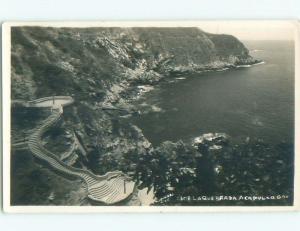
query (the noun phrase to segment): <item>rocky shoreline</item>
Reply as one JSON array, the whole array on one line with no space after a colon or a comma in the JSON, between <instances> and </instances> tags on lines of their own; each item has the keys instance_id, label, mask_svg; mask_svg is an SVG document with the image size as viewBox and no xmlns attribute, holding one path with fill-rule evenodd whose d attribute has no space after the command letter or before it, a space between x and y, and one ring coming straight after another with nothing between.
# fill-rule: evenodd
<instances>
[{"instance_id":1,"label":"rocky shoreline","mask_svg":"<svg viewBox=\"0 0 300 231\"><path fill-rule=\"evenodd\" d=\"M250 57L250 58L242 62L240 61L234 64L224 63L218 63L214 65L210 65L206 66L200 65L178 66L165 70L163 74L152 71L143 75L149 76L145 79L141 78L142 77L129 78L128 77L129 81L124 81L119 84L114 85L109 90L108 88L104 101L100 104L110 105L122 100L133 99L140 94L147 92L151 90L160 82L165 80L176 79L180 76L190 74L200 74L210 72L217 72L231 70L241 68L250 67L254 65L264 64L264 61Z\"/></svg>"},{"instance_id":2,"label":"rocky shoreline","mask_svg":"<svg viewBox=\"0 0 300 231\"><path fill-rule=\"evenodd\" d=\"M252 176L253 172L243 175L242 170L237 168L231 169L230 163L234 162L236 153L243 149L248 159L242 164L245 169L257 144L246 142L237 147L223 142L226 152L218 159L215 154L224 150L219 143L214 142L195 145L185 143L165 141L157 147L153 147L143 134L142 130L136 126L128 123L127 117L139 111L132 105L138 96L154 88L160 81L179 78L186 74L228 70L256 64L262 62L251 57L246 47L233 36L208 34L197 28L148 28L91 28L87 29L71 28L50 28L26 27L28 28L12 28L12 99L26 101L53 95L71 95L75 100L74 106L64 109L64 117L59 125L60 129L49 131L45 138L47 147L67 148L64 142L70 134L76 133L87 154L85 157L79 153L71 164L76 167L90 170L97 174L103 174L109 171L120 170L131 176L141 190L147 188L153 191L158 199L170 194L181 195L205 193L214 194L221 193L224 187L237 190L240 186L244 191L265 192L271 189L254 185L256 177ZM23 135L37 124L22 124L23 118L42 122L42 116L28 111L13 115L13 130ZM277 180L275 174L263 177L274 178L274 185L280 185L286 192L288 187L284 181L289 178L285 175ZM250 187L238 185L234 189L231 185L242 180L240 176L250 177ZM286 158L279 163L279 171L285 171L290 167L290 159ZM71 199L72 203L89 205L89 201L78 197ZM260 143L255 155L272 148ZM26 172L25 181L31 182L32 171L24 166ZM250 162L254 170L258 156ZM272 165L272 161L266 160L261 166ZM139 203L137 199L132 199L128 204ZM54 182L50 182L44 187L48 190ZM63 203L54 199L48 204ZM18 204L26 197L19 195ZM52 180L59 185L59 176ZM279 150L273 150L276 155L280 156ZM78 191L83 191L82 186L78 184ZM279 186L272 191L282 191ZM173 205L178 203L170 200L169 204ZM41 195L47 195L47 191Z\"/></svg>"}]
</instances>

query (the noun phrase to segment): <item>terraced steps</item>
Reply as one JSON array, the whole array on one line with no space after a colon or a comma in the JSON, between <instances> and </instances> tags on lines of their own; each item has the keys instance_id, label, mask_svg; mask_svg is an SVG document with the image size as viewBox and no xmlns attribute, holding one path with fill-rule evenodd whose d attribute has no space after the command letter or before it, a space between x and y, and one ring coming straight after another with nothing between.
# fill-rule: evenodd
<instances>
[{"instance_id":1,"label":"terraced steps","mask_svg":"<svg viewBox=\"0 0 300 231\"><path fill-rule=\"evenodd\" d=\"M96 175L89 171L72 167L66 164L61 160L53 153L46 149L42 144L42 135L53 125L60 119L63 111L60 104L60 107L52 108L52 113L44 122L41 126L34 130L33 134L29 138L28 144L29 148L34 155L38 158L45 161L53 168L65 174L81 178L85 182L87 186L88 197L93 200L105 203L106 204L113 204L121 201L127 198L133 192L134 186L134 182L130 181L126 175L120 171L109 172L104 175ZM48 104L39 99L38 103L43 105Z\"/></svg>"}]
</instances>

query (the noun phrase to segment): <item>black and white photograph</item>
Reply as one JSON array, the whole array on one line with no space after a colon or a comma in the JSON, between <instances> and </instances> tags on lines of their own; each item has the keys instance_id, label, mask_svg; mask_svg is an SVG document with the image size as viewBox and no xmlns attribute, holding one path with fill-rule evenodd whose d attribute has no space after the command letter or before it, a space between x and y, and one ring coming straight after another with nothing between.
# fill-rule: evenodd
<instances>
[{"instance_id":1,"label":"black and white photograph","mask_svg":"<svg viewBox=\"0 0 300 231\"><path fill-rule=\"evenodd\" d=\"M194 211L209 209L251 208L293 210L297 207L296 184L297 169L295 111L295 78L297 71L298 24L294 21L238 21L152 22L80 22L6 23L3 27L3 77L4 107L3 132L4 204L8 211L19 210L25 212L31 208L58 211L62 207L80 211L114 209L118 211Z\"/></svg>"}]
</instances>

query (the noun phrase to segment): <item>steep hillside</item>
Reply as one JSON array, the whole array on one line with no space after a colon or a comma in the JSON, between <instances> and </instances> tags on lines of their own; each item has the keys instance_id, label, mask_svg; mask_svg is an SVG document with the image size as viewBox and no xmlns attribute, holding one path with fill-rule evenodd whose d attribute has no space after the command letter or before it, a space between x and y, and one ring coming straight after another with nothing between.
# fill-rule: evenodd
<instances>
[{"instance_id":1,"label":"steep hillside","mask_svg":"<svg viewBox=\"0 0 300 231\"><path fill-rule=\"evenodd\" d=\"M237 65L243 63L255 63L254 59L248 55L248 50L234 36L208 34L196 28L89 28L85 29L71 28L63 28L17 27L12 29L12 100L27 100L54 95L69 95L75 98L75 105L66 116L66 122L70 128L78 131L87 145L97 153L101 150L98 146L102 145L103 152L108 153L108 149L113 152L124 153L129 149L136 147L137 139L133 134L140 137L146 147L150 146L144 138L138 128L123 123L118 115L132 112L132 108L126 103L126 99L136 84L154 83L165 77L172 77L176 74L188 71L195 72L211 70ZM110 111L104 113L100 110L103 105L114 105L127 110L127 112Z\"/></svg>"},{"instance_id":2,"label":"steep hillside","mask_svg":"<svg viewBox=\"0 0 300 231\"><path fill-rule=\"evenodd\" d=\"M126 101L137 84L154 83L166 77L171 78L176 74L188 71L197 72L212 70L227 67L233 67L242 63L247 64L256 62L249 54L244 45L231 35L215 35L206 33L197 28L83 28L63 28L17 27L12 29L12 100L27 100L54 95L71 95L75 100L75 105L66 112L65 122L68 129L78 131L85 144L90 147L91 153L115 153L119 156L134 148L141 146L143 150L151 146L143 136L138 128L122 122L120 115L128 115L135 111ZM113 107L122 108L122 111L102 111L103 105Z\"/></svg>"},{"instance_id":3,"label":"steep hillside","mask_svg":"<svg viewBox=\"0 0 300 231\"><path fill-rule=\"evenodd\" d=\"M60 151L69 149L73 133L86 151L86 155L77 150L74 159L70 164L80 168L87 168L97 174L102 174L108 171L120 170L132 176L140 187L154 187L156 196L160 198L175 190L179 196L184 192L192 194L222 192L224 184L230 185L228 179L230 172L218 179L222 183L209 183L205 185L203 176L215 178L215 167L235 158L236 146L228 147L228 152L222 160L216 160L214 155L210 156L209 142L203 146L196 147L180 142L176 143L166 142L155 149L139 128L129 123L125 118L139 112L129 103L139 90L138 86L142 84L152 85L166 78L173 78L185 72L202 72L234 67L244 64L253 64L259 61L251 57L246 47L235 37L228 35L218 35L206 33L197 28L53 28L23 27L21 28L12 28L12 88L12 99L17 101L28 100L55 95L68 95L73 97L75 101L73 105L64 109L63 119L57 128L47 134L44 140L47 148ZM12 126L13 134L28 134L38 123L44 120L45 113L37 113L15 107L12 114ZM246 142L244 150L248 153L252 146ZM285 179L273 178L281 184ZM228 140L215 141L227 144ZM23 124L24 118L31 123ZM237 191L241 185L236 185Z\"/></svg>"},{"instance_id":4,"label":"steep hillside","mask_svg":"<svg viewBox=\"0 0 300 231\"><path fill-rule=\"evenodd\" d=\"M114 84L123 81L130 81L135 80L147 82L154 82L173 72L190 71L201 71L234 66L240 64L249 64L257 62L249 56L248 51L235 37L227 35L215 35L206 33L196 28L96 28L84 29L26 27L22 28L12 28L12 98L30 99L51 94L75 94L75 98L80 96L73 92L81 92L86 90L93 94L92 98L97 101L101 100L101 96ZM80 97L90 97L86 95Z\"/></svg>"}]
</instances>

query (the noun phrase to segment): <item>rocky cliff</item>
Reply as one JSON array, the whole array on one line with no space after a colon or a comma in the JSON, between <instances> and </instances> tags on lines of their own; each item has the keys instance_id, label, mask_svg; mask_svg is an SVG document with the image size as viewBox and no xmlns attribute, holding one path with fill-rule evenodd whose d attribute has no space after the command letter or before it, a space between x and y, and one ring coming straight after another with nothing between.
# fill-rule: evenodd
<instances>
[{"instance_id":1,"label":"rocky cliff","mask_svg":"<svg viewBox=\"0 0 300 231\"><path fill-rule=\"evenodd\" d=\"M16 100L29 100L52 95L69 95L74 97L76 104L66 116L66 122L70 129L78 131L86 144L94 151L98 153L102 147L104 153L109 153L108 149L114 152L123 153L127 151L129 147L136 147L137 138L144 148L152 146L143 137L138 128L127 124L123 125L119 115L134 112L126 101L130 91L136 85L142 83L152 84L166 77L171 78L178 74L185 72L199 72L232 67L242 64L249 64L258 62L250 56L246 47L235 37L228 35L219 35L209 34L197 28L64 28L16 27L12 29L12 98ZM101 111L106 106L125 109L121 111ZM125 125L124 131L120 132Z\"/></svg>"},{"instance_id":2,"label":"rocky cliff","mask_svg":"<svg viewBox=\"0 0 300 231\"><path fill-rule=\"evenodd\" d=\"M75 94L75 98L80 95L75 92L86 91L90 93L83 96L97 101L101 100L101 96L115 84L131 81L154 82L174 72L193 71L202 71L227 67L243 64L251 64L257 62L250 56L246 47L235 37L228 35L218 35L206 33L197 28L87 28L89 29L24 27L22 28L12 28L12 98L19 98L28 99L55 94Z\"/></svg>"},{"instance_id":3,"label":"rocky cliff","mask_svg":"<svg viewBox=\"0 0 300 231\"><path fill-rule=\"evenodd\" d=\"M199 72L232 67L242 64L249 64L258 62L250 56L246 47L233 36L208 34L197 28L79 28L64 28L16 27L12 29L12 100L29 100L52 95L71 95L75 100L75 105L66 112L66 122L68 129L78 131L84 141L93 153L117 153L117 156L134 148L140 148L144 150L151 146L137 127L123 123L121 117L134 111L127 102L130 92L137 84L144 83L152 84L166 77L171 78L178 74L185 72ZM104 107L123 109L103 111Z\"/></svg>"},{"instance_id":4,"label":"rocky cliff","mask_svg":"<svg viewBox=\"0 0 300 231\"><path fill-rule=\"evenodd\" d=\"M156 148L144 137L142 131L137 127L127 122L126 118L137 111L130 103L131 97L139 84L154 84L165 78L172 78L179 74L190 72L202 72L253 64L259 61L251 57L247 49L239 40L232 36L209 34L197 28L55 28L24 27L20 28L12 28L12 73L12 100L28 100L55 95L70 95L75 99L75 103L70 107L64 109L64 116L59 128L49 132L44 139L48 148L61 152L70 146L72 134L76 134L79 141L85 150L84 154L77 149L75 155L70 164L81 168L87 168L97 174L102 174L108 171L121 170L134 177L138 185L147 187L154 186L156 195L159 198L177 190L179 196L185 189L195 194L203 191L203 183L198 176L209 174L201 172L202 166L207 166L207 161L211 162L211 169L207 170L213 177L217 161L209 158L203 159L204 153L208 150L201 151L180 142L176 144L167 142ZM12 129L15 134L28 134L28 130L33 129L36 125L32 121L43 121L45 115L22 109L13 108L12 119ZM225 180L219 184L221 193L224 186ZM24 118L31 123L23 124ZM207 186L214 190L215 186Z\"/></svg>"}]
</instances>

